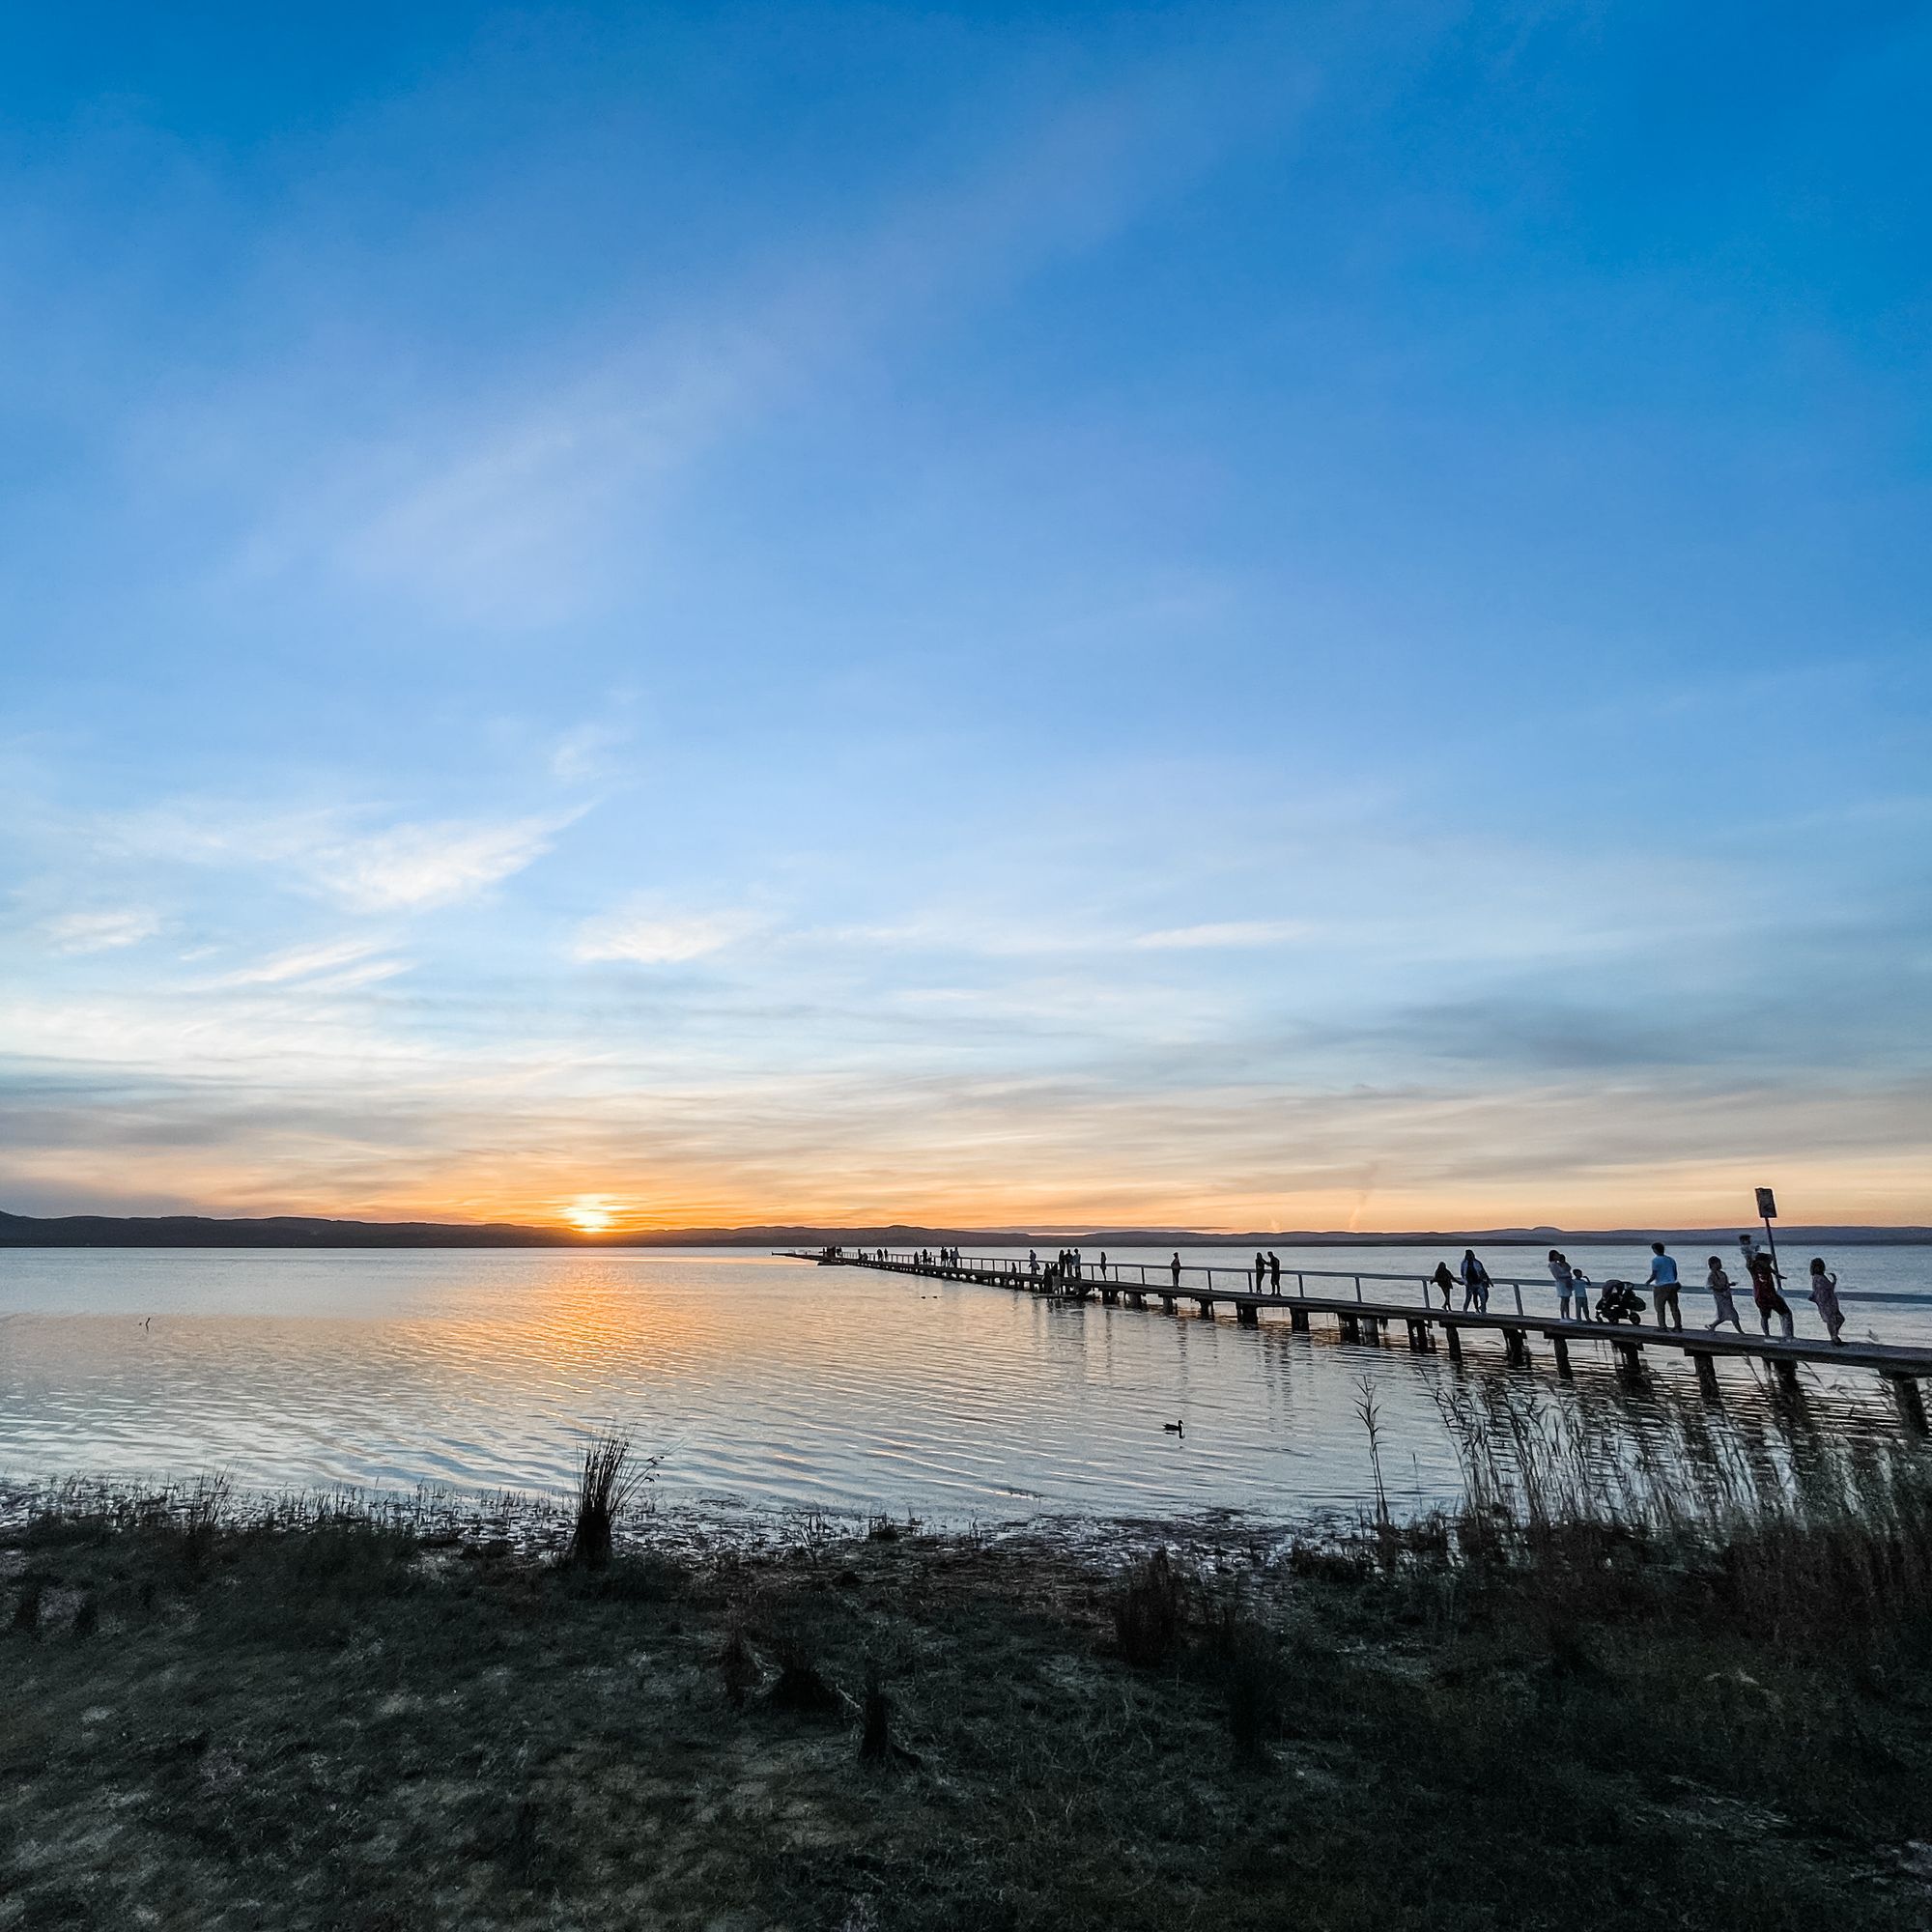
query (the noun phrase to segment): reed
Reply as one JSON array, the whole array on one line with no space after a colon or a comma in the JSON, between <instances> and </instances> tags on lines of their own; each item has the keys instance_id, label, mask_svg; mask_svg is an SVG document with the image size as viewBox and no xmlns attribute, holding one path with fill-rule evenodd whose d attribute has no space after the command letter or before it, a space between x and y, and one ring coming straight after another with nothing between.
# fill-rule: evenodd
<instances>
[{"instance_id":1,"label":"reed","mask_svg":"<svg viewBox=\"0 0 1932 1932\"><path fill-rule=\"evenodd\" d=\"M1932 1611L1932 1464L1912 1445L1861 1443L1826 1435L1769 1435L1750 1425L1712 1421L1698 1414L1667 1415L1634 1437L1614 1434L1582 1411L1526 1394L1456 1391L1436 1398L1461 1462L1464 1492L1461 1509L1432 1525L1450 1561L1509 1579L1517 1596L1537 1595L1564 1615L1610 1613L1669 1587L1735 1633L1780 1644L1888 1641ZM1405 1543L1414 1551L1432 1528L1426 1520Z\"/></svg>"},{"instance_id":2,"label":"reed","mask_svg":"<svg viewBox=\"0 0 1932 1932\"><path fill-rule=\"evenodd\" d=\"M1167 1662L1174 1656L1184 1625L1183 1584L1164 1548L1132 1566L1113 1591L1112 1615L1118 1651L1123 1660L1138 1667L1153 1667Z\"/></svg>"},{"instance_id":3,"label":"reed","mask_svg":"<svg viewBox=\"0 0 1932 1932\"><path fill-rule=\"evenodd\" d=\"M616 1526L636 1499L639 1490L654 1474L655 1463L634 1461L631 1437L613 1432L594 1437L585 1444L581 1460L574 1523L565 1560L574 1567L591 1571L605 1570L611 1562Z\"/></svg>"}]
</instances>

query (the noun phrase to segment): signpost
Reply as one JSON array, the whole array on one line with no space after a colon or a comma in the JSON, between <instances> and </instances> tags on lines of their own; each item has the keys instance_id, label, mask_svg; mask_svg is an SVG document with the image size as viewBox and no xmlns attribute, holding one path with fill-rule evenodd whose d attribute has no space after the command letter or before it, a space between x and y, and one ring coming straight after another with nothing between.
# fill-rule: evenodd
<instances>
[{"instance_id":1,"label":"signpost","mask_svg":"<svg viewBox=\"0 0 1932 1932\"><path fill-rule=\"evenodd\" d=\"M1778 1216L1774 1190L1766 1186L1758 1186L1755 1190L1757 1210L1764 1224L1769 1251L1775 1278L1781 1283L1781 1272L1778 1268L1775 1237L1771 1223Z\"/></svg>"}]
</instances>

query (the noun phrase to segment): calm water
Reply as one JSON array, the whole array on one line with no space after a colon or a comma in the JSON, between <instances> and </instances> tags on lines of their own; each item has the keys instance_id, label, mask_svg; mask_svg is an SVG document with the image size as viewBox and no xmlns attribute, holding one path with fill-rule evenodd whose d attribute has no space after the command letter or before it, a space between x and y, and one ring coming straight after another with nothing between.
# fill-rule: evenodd
<instances>
[{"instance_id":1,"label":"calm water","mask_svg":"<svg viewBox=\"0 0 1932 1932\"><path fill-rule=\"evenodd\" d=\"M244 1488L330 1487L554 1491L568 1485L582 1431L616 1422L663 1455L662 1491L717 1506L910 1510L938 1520L1003 1520L1041 1512L1113 1516L1235 1509L1276 1519L1359 1505L1369 1484L1365 1439L1354 1407L1366 1373L1380 1402L1385 1470L1399 1498L1428 1500L1457 1492L1456 1463L1430 1391L1442 1380L1522 1387L1486 1337L1458 1372L1442 1356L1339 1344L1331 1335L1083 1304L737 1253L16 1251L0 1256L0 1476L183 1477L220 1468ZM1583 1404L1634 1432L1653 1426L1662 1405L1696 1401L1690 1371L1658 1354L1650 1393L1622 1388L1597 1348L1577 1347L1576 1382L1559 1384L1543 1355L1528 1379L1548 1402ZM1895 1416L1874 1377L1806 1375L1805 1425L1892 1435ZM1843 1290L1932 1293L1932 1249L1873 1247L1835 1255ZM1932 1306L1851 1302L1848 1334L1932 1341ZM1751 1428L1791 1426L1749 1364L1722 1366L1726 1408ZM1419 1271L1437 1257L1378 1249L1282 1254L1288 1266ZM1594 1278L1642 1274L1639 1250L1570 1250ZM1494 1274L1535 1266L1530 1250L1491 1250ZM1687 1320L1709 1319L1695 1290L1685 1294ZM1818 1331L1807 1305L1797 1303L1801 1334ZM1239 1264L1223 1249L1182 1260Z\"/></svg>"}]
</instances>

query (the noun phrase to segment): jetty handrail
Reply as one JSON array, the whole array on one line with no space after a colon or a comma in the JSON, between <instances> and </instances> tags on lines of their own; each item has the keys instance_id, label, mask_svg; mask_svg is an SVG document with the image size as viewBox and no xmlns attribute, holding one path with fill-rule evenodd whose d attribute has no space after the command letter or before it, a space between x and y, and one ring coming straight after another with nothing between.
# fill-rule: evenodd
<instances>
[{"instance_id":1,"label":"jetty handrail","mask_svg":"<svg viewBox=\"0 0 1932 1932\"><path fill-rule=\"evenodd\" d=\"M1434 1276L1413 1271L1384 1272L1363 1269L1325 1269L1284 1265L1282 1274L1314 1278L1411 1283ZM1169 1279L1171 1264L1109 1262L1103 1276L1097 1260L1090 1259L1084 1263L1085 1279L1125 1282L1129 1267L1140 1277ZM972 1255L961 1252L957 1266L1027 1272L1026 1258L1009 1255ZM1182 1263L1181 1274L1253 1278L1253 1267ZM844 1245L848 1252L867 1255L882 1253L891 1261L913 1264L921 1251ZM1491 1274L1492 1286L1553 1287L1548 1276L1509 1277ZM1041 1271L1053 1257L1043 1257L1040 1263Z\"/></svg>"},{"instance_id":2,"label":"jetty handrail","mask_svg":"<svg viewBox=\"0 0 1932 1932\"><path fill-rule=\"evenodd\" d=\"M1077 1280L1083 1285L1199 1298L1258 1295L1284 1301L1309 1297L1308 1282L1349 1282L1356 1302L1365 1302L1363 1283L1399 1283L1418 1292L1422 1306L1433 1307L1439 1286L1433 1273L1295 1267L1282 1269L1282 1288L1276 1289L1269 1274L1257 1289L1254 1267L1183 1263L1177 1273L1172 1264L1110 1262L1103 1268L1097 1259L1083 1258ZM1039 1280L1058 1256L1046 1256L1032 1264L1019 1254L968 1254L962 1251L956 1262L924 1264L946 1268ZM1508 1291L1517 1314L1528 1319L1536 1312L1524 1305L1522 1291L1527 1288L1556 1301L1558 1294L1553 1278L1491 1275L1489 1287ZM921 1252L937 1257L944 1249L915 1250L862 1246L846 1249L840 1251L867 1257L883 1256L887 1265L921 1267ZM1840 1289L1838 1300L1924 1304L1932 1298L1891 1292ZM1593 1295L1610 1280L1625 1279L1614 1275L1584 1282L1585 1293ZM1680 1285L1693 1294L1704 1285L1693 1280ZM1631 1285L1648 1291L1648 1282L1637 1278ZM1463 1287L1459 1274L1453 1287Z\"/></svg>"},{"instance_id":3,"label":"jetty handrail","mask_svg":"<svg viewBox=\"0 0 1932 1932\"><path fill-rule=\"evenodd\" d=\"M1421 1287L1426 1301L1438 1286L1431 1274L1283 1267L1284 1284L1292 1274L1297 1287L1275 1293L1271 1287L1261 1292L1267 1298L1285 1301L1308 1297L1305 1279L1349 1281L1355 1285L1355 1299L1362 1300L1361 1282L1398 1282ZM1110 1263L1103 1276L1096 1263L1091 1264L1081 1279L1095 1284L1193 1297L1204 1291L1174 1282L1171 1264ZM1252 1268L1230 1268L1182 1264L1182 1275L1206 1275L1216 1299L1232 1294L1254 1295ZM1932 1306L1932 1293L1842 1288L1837 1291L1837 1300L1910 1306ZM1029 1277L1028 1263L1014 1256L968 1255L962 1252L956 1268ZM1526 1287L1554 1294L1554 1281L1536 1277L1492 1277L1491 1286L1513 1289L1517 1312L1528 1319L1531 1313L1522 1304L1520 1291ZM917 1251L841 1246L841 1254L868 1258L884 1254L887 1265L917 1266ZM775 1250L791 1259L817 1259L823 1250ZM1693 1278L1680 1283L1683 1290L1693 1294L1709 1292ZM1249 1286L1214 1287L1213 1276L1230 1276ZM1620 1277L1589 1278L1585 1288L1594 1291ZM1648 1289L1647 1281L1633 1281L1634 1288ZM1737 1292L1749 1293L1746 1285Z\"/></svg>"}]
</instances>

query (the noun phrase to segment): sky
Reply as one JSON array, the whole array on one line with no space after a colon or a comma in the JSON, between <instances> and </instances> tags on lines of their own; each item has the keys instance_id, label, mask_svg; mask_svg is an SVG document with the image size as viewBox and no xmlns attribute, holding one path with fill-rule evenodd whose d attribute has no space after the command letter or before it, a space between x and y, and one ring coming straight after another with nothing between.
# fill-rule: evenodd
<instances>
[{"instance_id":1,"label":"sky","mask_svg":"<svg viewBox=\"0 0 1932 1932\"><path fill-rule=\"evenodd\" d=\"M1795 1221L1932 1222L1932 171L1924 126L1932 8L1860 4L1054 7L126 7L78 3L0 16L0 1207L18 1212L299 1212L657 1227L789 1220L1257 1228L1693 1224L1745 1216L1761 1181Z\"/></svg>"}]
</instances>

